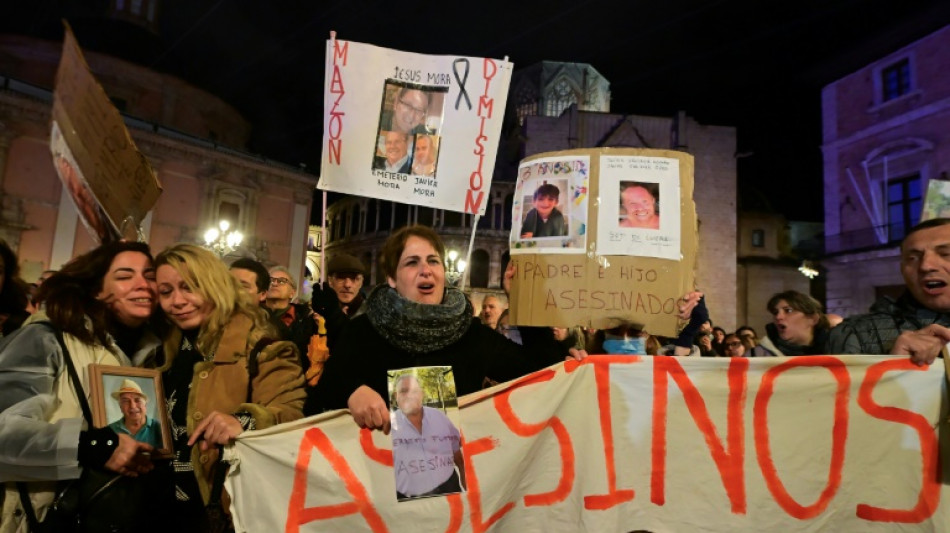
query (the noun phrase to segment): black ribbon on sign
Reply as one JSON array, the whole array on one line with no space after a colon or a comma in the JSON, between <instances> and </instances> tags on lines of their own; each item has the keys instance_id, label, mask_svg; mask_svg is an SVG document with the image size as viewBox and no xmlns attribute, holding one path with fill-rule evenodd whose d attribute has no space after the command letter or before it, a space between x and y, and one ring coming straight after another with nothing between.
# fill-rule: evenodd
<instances>
[{"instance_id":1,"label":"black ribbon on sign","mask_svg":"<svg viewBox=\"0 0 950 533\"><path fill-rule=\"evenodd\" d=\"M469 73L470 66L468 58L460 58L453 61L453 73L457 82L459 83L460 92L455 103L455 109L458 110L461 101L463 97L468 108L470 111L472 109L472 105L468 95L467 94L465 86ZM460 78L458 67L460 63L464 64L464 72Z\"/></svg>"}]
</instances>

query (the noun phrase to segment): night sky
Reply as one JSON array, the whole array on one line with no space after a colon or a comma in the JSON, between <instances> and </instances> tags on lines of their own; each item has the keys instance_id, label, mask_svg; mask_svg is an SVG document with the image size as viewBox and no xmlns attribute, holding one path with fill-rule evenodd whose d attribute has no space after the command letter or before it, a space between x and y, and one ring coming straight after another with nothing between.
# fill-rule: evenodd
<instances>
[{"instance_id":1,"label":"night sky","mask_svg":"<svg viewBox=\"0 0 950 533\"><path fill-rule=\"evenodd\" d=\"M422 53L507 57L519 68L542 60L588 62L611 82L611 112L669 116L682 109L702 123L738 127L740 205L746 208L771 207L793 219L821 221L821 128L820 89L824 85L950 23L950 2L927 1L837 0L820 2L674 1L483 2L479 3L359 0L306 2L231 0L183 0L162 2L159 37L104 24L88 14L108 5L108 1L33 0L0 6L0 30L61 40L60 17L68 17L83 48L111 53L180 77L223 98L246 116L255 127L249 151L318 173L320 157L324 50L330 30L337 31L338 38Z\"/></svg>"}]
</instances>

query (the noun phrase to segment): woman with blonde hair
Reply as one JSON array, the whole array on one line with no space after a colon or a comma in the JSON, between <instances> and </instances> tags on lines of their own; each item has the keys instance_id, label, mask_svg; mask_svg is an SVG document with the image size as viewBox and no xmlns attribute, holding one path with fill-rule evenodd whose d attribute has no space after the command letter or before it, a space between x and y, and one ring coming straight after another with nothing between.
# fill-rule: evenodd
<instances>
[{"instance_id":1,"label":"woman with blonde hair","mask_svg":"<svg viewBox=\"0 0 950 533\"><path fill-rule=\"evenodd\" d=\"M205 507L211 495L215 467L219 457L218 446L227 444L245 430L265 428L301 417L305 393L296 347L291 342L274 340L277 336L264 311L243 296L241 287L222 262L211 252L195 245L179 244L166 249L155 260L159 303L172 329L164 340L165 360L161 368L173 434L175 478L178 496L178 513L182 523L204 531Z\"/></svg>"}]
</instances>

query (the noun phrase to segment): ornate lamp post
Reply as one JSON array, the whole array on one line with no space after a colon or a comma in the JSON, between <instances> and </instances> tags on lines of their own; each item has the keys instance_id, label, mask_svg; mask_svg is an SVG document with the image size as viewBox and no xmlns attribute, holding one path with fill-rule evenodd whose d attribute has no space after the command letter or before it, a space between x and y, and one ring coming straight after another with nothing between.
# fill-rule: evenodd
<instances>
[{"instance_id":1,"label":"ornate lamp post","mask_svg":"<svg viewBox=\"0 0 950 533\"><path fill-rule=\"evenodd\" d=\"M225 220L221 220L218 225L218 228L210 228L204 234L205 247L214 252L220 257L223 257L235 250L239 246L243 239L243 235L237 231L228 231L230 226L229 222Z\"/></svg>"},{"instance_id":2,"label":"ornate lamp post","mask_svg":"<svg viewBox=\"0 0 950 533\"><path fill-rule=\"evenodd\" d=\"M454 286L457 284L463 275L467 265L466 261L459 258L459 253L454 250L449 250L446 259L446 277L450 283Z\"/></svg>"}]
</instances>

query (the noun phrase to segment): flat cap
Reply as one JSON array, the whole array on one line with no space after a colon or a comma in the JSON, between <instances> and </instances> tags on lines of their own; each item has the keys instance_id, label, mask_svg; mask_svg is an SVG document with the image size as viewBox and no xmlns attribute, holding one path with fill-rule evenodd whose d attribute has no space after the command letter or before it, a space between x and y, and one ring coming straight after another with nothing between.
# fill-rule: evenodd
<instances>
[{"instance_id":1,"label":"flat cap","mask_svg":"<svg viewBox=\"0 0 950 533\"><path fill-rule=\"evenodd\" d=\"M340 273L357 273L365 276L365 269L360 260L353 256L345 253L341 253L334 256L329 262L327 271L328 275L334 275Z\"/></svg>"}]
</instances>

